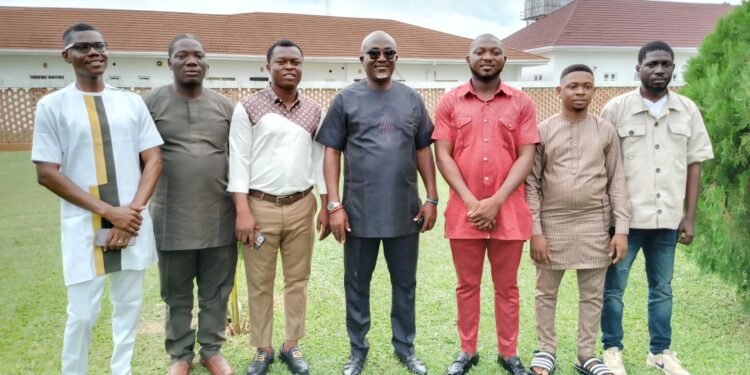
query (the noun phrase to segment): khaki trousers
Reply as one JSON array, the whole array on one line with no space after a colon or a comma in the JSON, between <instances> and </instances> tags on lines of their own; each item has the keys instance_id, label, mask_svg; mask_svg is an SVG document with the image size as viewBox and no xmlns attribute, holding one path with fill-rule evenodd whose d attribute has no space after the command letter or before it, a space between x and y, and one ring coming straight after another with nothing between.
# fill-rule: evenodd
<instances>
[{"instance_id":1,"label":"khaki trousers","mask_svg":"<svg viewBox=\"0 0 750 375\"><path fill-rule=\"evenodd\" d=\"M302 199L289 205L280 206L254 197L248 197L250 207L266 240L259 250L253 250L253 245L244 245L243 249L249 301L250 342L253 347L266 347L273 346L272 329L274 304L273 300L277 255L281 254L284 283L285 340L299 340L304 336L307 293L307 286L311 269L311 259L315 236L314 220L317 204L313 194L309 194Z\"/></svg>"},{"instance_id":2,"label":"khaki trousers","mask_svg":"<svg viewBox=\"0 0 750 375\"><path fill-rule=\"evenodd\" d=\"M602 309L604 284L607 268L599 268L597 269L582 269L576 270L577 274L579 295L578 328L578 356L584 358L593 357ZM555 318L558 290L565 270L553 270L537 268L537 278L535 303L536 307L537 333L540 345L540 350L551 353L556 353L557 341L555 330Z\"/></svg>"}]
</instances>

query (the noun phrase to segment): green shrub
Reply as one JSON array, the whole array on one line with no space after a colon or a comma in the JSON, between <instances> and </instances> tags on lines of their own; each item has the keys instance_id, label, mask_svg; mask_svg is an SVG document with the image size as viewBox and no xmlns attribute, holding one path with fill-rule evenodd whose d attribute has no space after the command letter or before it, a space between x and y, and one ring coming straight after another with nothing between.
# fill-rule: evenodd
<instances>
[{"instance_id":1,"label":"green shrub","mask_svg":"<svg viewBox=\"0 0 750 375\"><path fill-rule=\"evenodd\" d=\"M690 248L691 255L703 269L716 273L737 287L746 307L750 306L750 90L750 2L745 2L720 21L715 31L706 37L696 57L690 60L685 76L687 84L680 92L694 100L701 110L714 147L715 159L704 163L702 177L702 190L696 227L697 243Z\"/></svg>"}]
</instances>

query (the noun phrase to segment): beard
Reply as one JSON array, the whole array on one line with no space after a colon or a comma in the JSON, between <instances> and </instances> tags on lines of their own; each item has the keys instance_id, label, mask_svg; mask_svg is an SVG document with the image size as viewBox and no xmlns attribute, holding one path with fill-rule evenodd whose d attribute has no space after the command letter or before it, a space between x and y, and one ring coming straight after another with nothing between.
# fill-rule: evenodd
<instances>
[{"instance_id":1,"label":"beard","mask_svg":"<svg viewBox=\"0 0 750 375\"><path fill-rule=\"evenodd\" d=\"M488 82L493 80L499 77L503 69L503 67L502 67L495 73L489 73L489 74L478 71L472 67L470 65L470 70L472 74L473 77L480 81L484 82Z\"/></svg>"},{"instance_id":2,"label":"beard","mask_svg":"<svg viewBox=\"0 0 750 375\"><path fill-rule=\"evenodd\" d=\"M647 81L643 80L642 81L642 85L645 89L651 93L656 95L661 94L668 90L668 86L671 81L671 79L667 80L666 80L664 84L659 86L654 86L650 85Z\"/></svg>"}]
</instances>

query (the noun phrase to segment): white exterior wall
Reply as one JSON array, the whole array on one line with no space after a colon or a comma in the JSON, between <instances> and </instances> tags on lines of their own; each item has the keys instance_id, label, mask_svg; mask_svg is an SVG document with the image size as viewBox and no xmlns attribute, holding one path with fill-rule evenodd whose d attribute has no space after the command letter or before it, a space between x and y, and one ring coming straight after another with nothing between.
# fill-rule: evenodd
<instances>
[{"instance_id":1,"label":"white exterior wall","mask_svg":"<svg viewBox=\"0 0 750 375\"><path fill-rule=\"evenodd\" d=\"M592 49L582 49L565 48L538 52L534 50L526 51L550 58L548 65L524 67L521 77L521 81L535 81L535 75L542 74L542 81L551 84L558 84L559 76L564 68L570 65L580 63L588 65L594 70L596 83L605 86L638 86L640 82L635 75L635 67L637 63L637 56L639 48L615 49L610 48ZM676 67L674 71L675 76L672 81L672 85L684 85L684 72L688 59L698 54L695 49L675 49L675 61ZM615 79L605 80L605 74L611 74L615 73Z\"/></svg>"},{"instance_id":2,"label":"white exterior wall","mask_svg":"<svg viewBox=\"0 0 750 375\"><path fill-rule=\"evenodd\" d=\"M62 87L74 81L74 76L70 65L63 60L59 53L13 54L0 51L0 87ZM140 56L125 54L111 53L105 78L110 84L123 87L155 87L172 82L172 75L167 65L167 57L158 55ZM265 58L213 57L209 55L209 68L206 85L210 87L262 87L268 83L251 78L268 78ZM417 85L436 83L465 82L470 76L469 68L463 61L435 62L401 60L398 64L393 78ZM325 86L341 87L365 76L363 66L354 58L347 61L323 61L319 59L308 59L304 66L303 85L314 83ZM507 81L517 81L521 78L522 64L507 64L502 74L503 79ZM32 79L31 76L63 76L63 79Z\"/></svg>"}]
</instances>

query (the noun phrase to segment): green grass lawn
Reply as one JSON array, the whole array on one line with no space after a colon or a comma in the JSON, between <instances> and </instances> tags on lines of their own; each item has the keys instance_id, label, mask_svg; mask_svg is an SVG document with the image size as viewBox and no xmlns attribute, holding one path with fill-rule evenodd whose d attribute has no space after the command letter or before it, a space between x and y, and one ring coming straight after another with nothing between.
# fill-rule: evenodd
<instances>
[{"instance_id":1,"label":"green grass lawn","mask_svg":"<svg viewBox=\"0 0 750 375\"><path fill-rule=\"evenodd\" d=\"M58 199L36 183L28 152L0 153L0 309L0 374L52 374L60 372L60 355L65 318L66 294L61 270ZM750 317L742 312L731 287L711 275L704 274L678 250L674 282L673 348L693 374L747 374L750 361ZM442 202L437 229L422 237L418 276L416 350L433 375L443 373L460 348L455 326L455 275L447 242L442 235ZM348 341L345 328L342 248L331 239L316 244L309 292L307 334L301 345L315 374L338 374L348 355ZM163 304L159 296L156 266L147 271L145 297L134 358L134 374L164 374L170 360L163 349ZM372 284L372 327L369 337L371 349L364 374L407 374L392 353L390 342L390 289L387 271L381 254ZM626 365L630 374L659 374L644 365L649 343L646 320L646 286L643 261L639 256L632 273L626 299L625 331ZM575 357L575 338L577 330L577 295L574 272L564 279L558 306L559 375L575 374L571 365ZM481 359L473 374L502 374L497 364L491 282L485 265L479 345ZM518 351L526 364L536 346L533 298L535 271L526 253L519 274L521 297L521 328ZM109 373L108 361L112 349L110 329L111 308L105 295L101 317L94 331L90 357L90 374ZM223 352L238 372L242 374L251 356L248 335L229 337ZM276 287L275 347L284 340L281 314L283 307L282 288ZM271 374L288 374L283 364L278 362L271 366ZM440 186L443 203L447 198L447 186L443 182ZM243 287L239 293L245 310L247 305ZM199 365L193 373L208 374ZM244 286L244 272L239 272L240 284ZM281 284L280 269L277 284Z\"/></svg>"}]
</instances>

